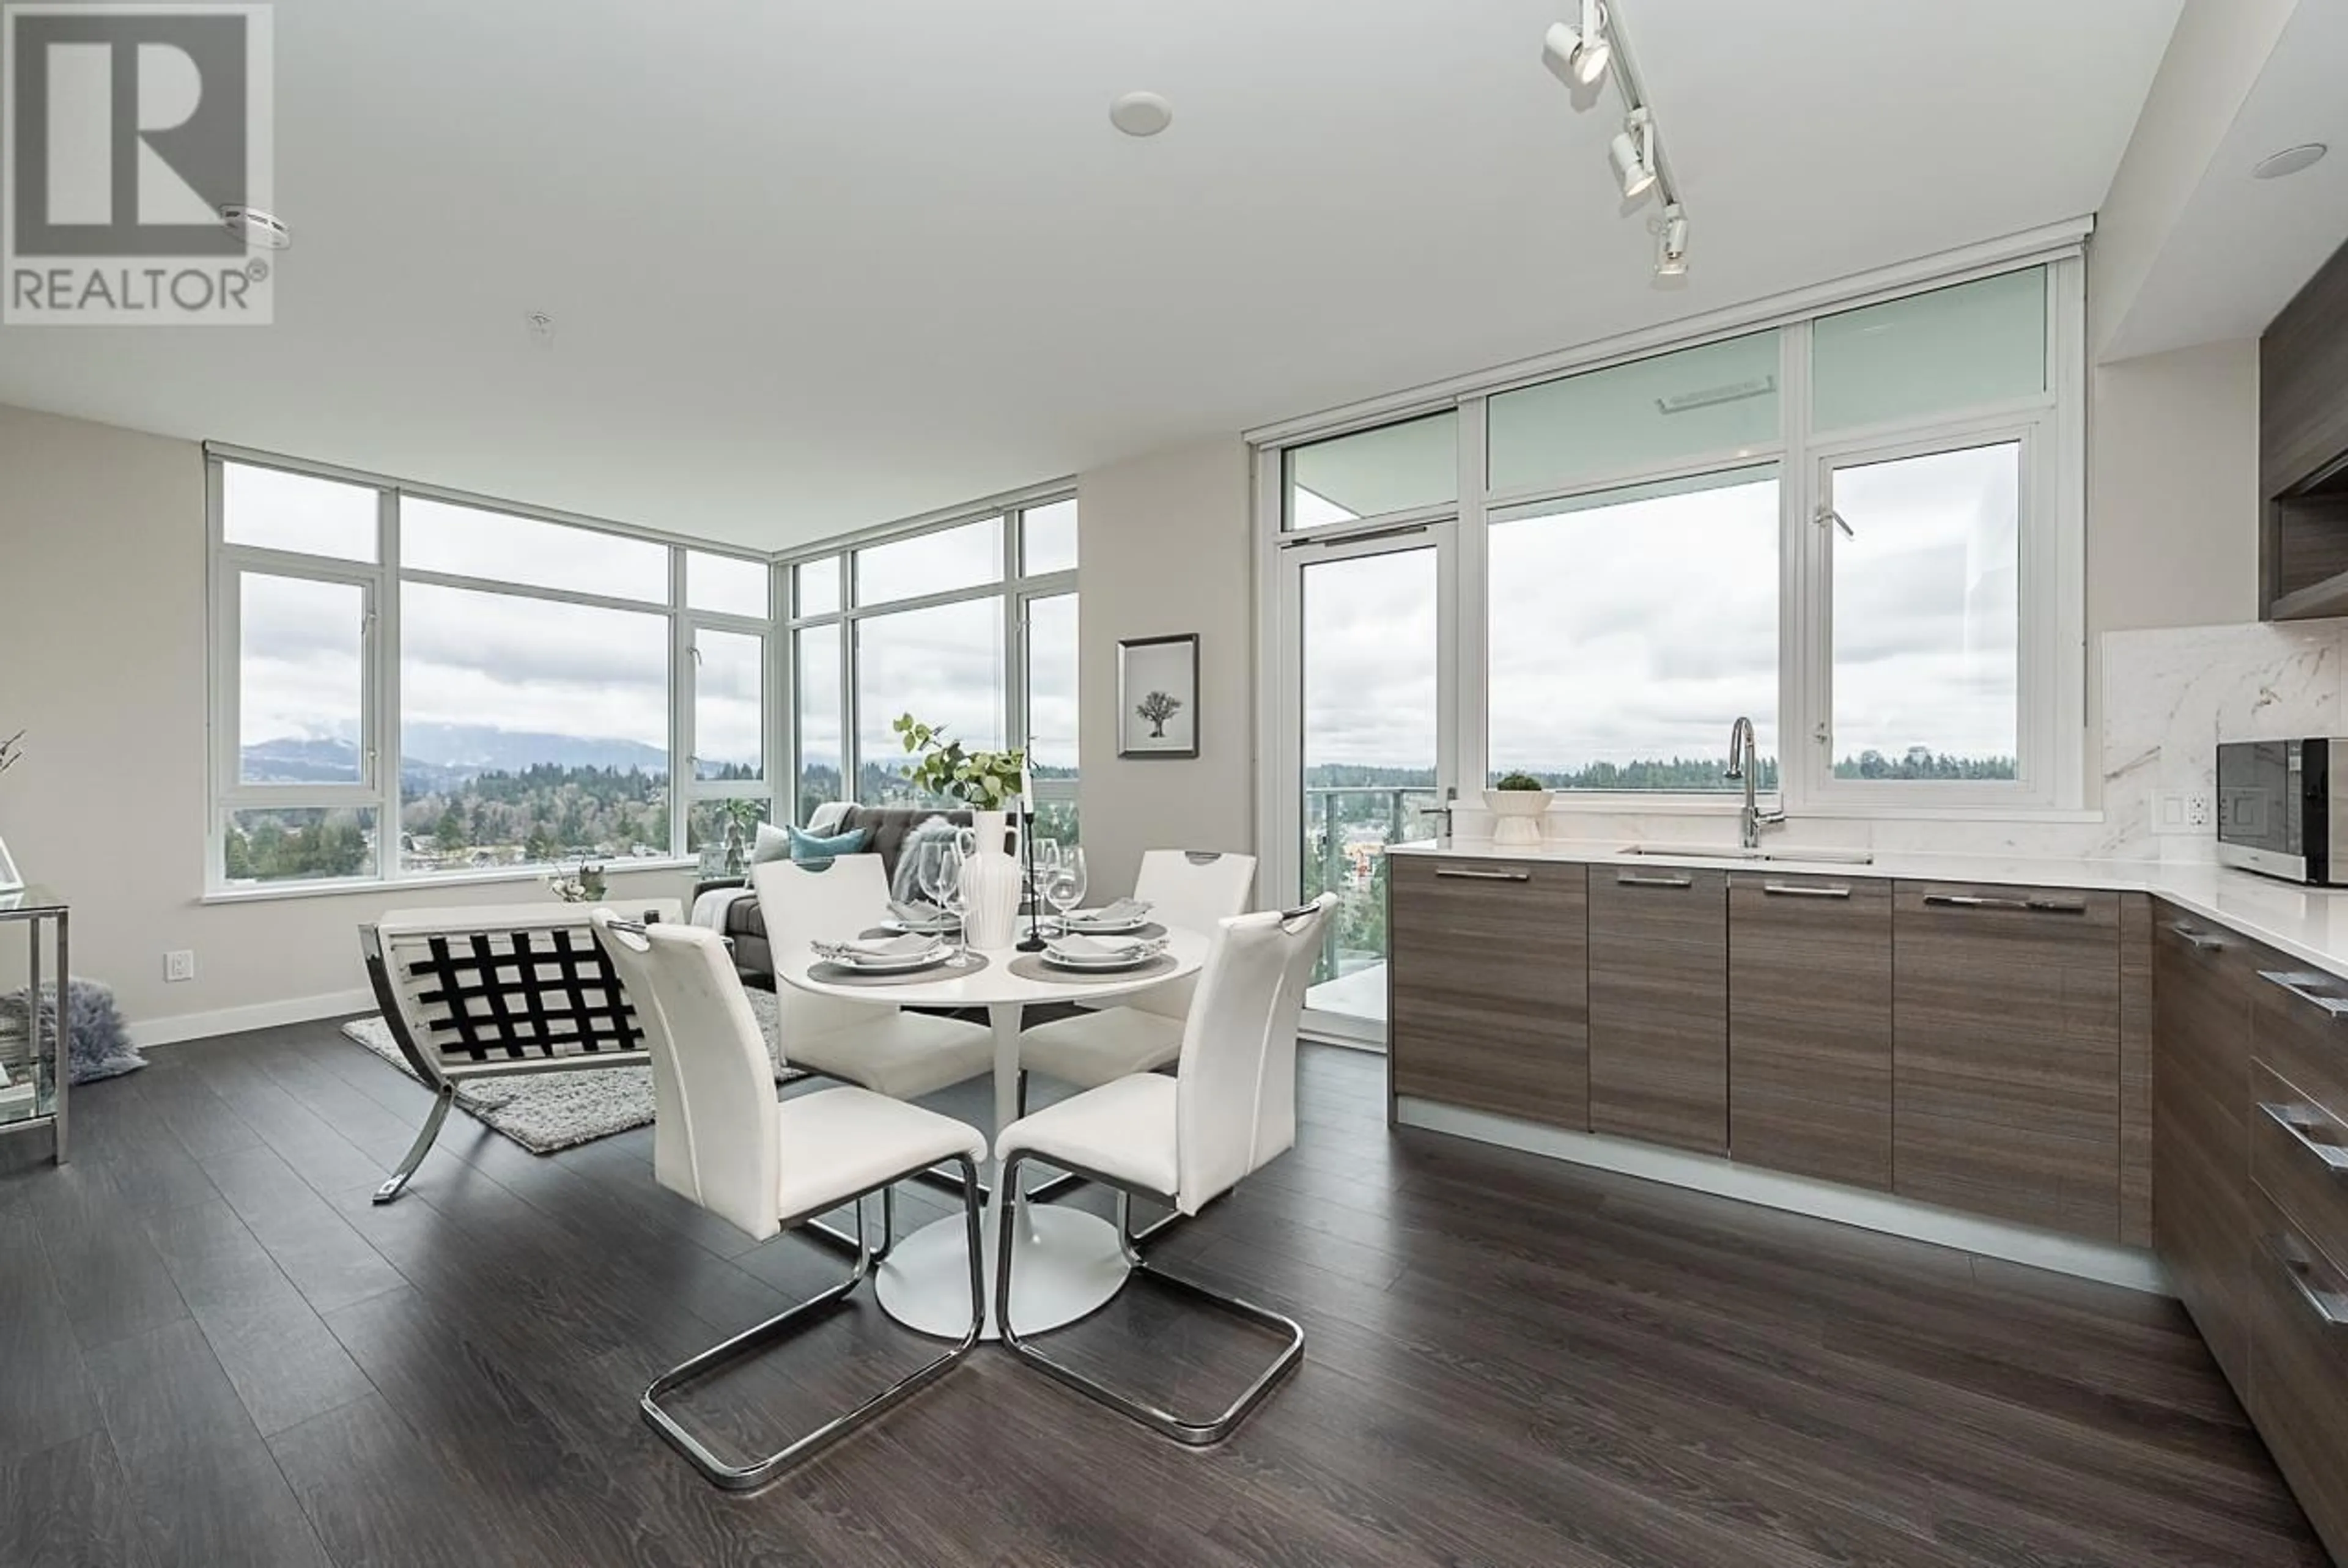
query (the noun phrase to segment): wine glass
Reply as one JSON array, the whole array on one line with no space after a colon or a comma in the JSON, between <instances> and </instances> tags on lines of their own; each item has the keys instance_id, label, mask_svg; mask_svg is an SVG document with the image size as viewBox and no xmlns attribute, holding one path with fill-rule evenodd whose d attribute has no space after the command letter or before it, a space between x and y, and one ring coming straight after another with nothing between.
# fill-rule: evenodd
<instances>
[{"instance_id":1,"label":"wine glass","mask_svg":"<svg viewBox=\"0 0 2348 1568\"><path fill-rule=\"evenodd\" d=\"M1078 845L1059 845L1054 867L1045 885L1046 898L1060 914L1062 930L1067 930L1066 919L1068 912L1082 903L1088 886L1088 876L1083 849Z\"/></svg>"},{"instance_id":2,"label":"wine glass","mask_svg":"<svg viewBox=\"0 0 2348 1568\"><path fill-rule=\"evenodd\" d=\"M1039 915L1048 900L1047 890L1061 864L1061 845L1056 840L1039 839L1033 842L1031 852L1034 863L1028 891L1030 899Z\"/></svg>"},{"instance_id":3,"label":"wine glass","mask_svg":"<svg viewBox=\"0 0 2348 1568\"><path fill-rule=\"evenodd\" d=\"M954 922L956 940L953 962L960 964L964 958L963 916L964 904L962 876L963 861L958 846L950 841L932 840L924 844L917 876L925 893Z\"/></svg>"}]
</instances>

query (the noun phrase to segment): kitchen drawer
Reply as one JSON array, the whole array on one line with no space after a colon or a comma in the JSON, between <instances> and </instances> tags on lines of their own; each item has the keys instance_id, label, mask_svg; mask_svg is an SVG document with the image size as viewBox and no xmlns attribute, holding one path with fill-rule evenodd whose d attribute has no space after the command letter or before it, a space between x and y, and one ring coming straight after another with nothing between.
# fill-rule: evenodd
<instances>
[{"instance_id":1,"label":"kitchen drawer","mask_svg":"<svg viewBox=\"0 0 2348 1568\"><path fill-rule=\"evenodd\" d=\"M1900 881L1894 892L1894 1190L1902 1196L2106 1240L2121 1235L2121 899L2118 894Z\"/></svg>"},{"instance_id":2,"label":"kitchen drawer","mask_svg":"<svg viewBox=\"0 0 2348 1568\"><path fill-rule=\"evenodd\" d=\"M1729 1153L1740 1162L1880 1191L1892 1184L1892 897L1888 880L1741 871L1729 878Z\"/></svg>"},{"instance_id":3,"label":"kitchen drawer","mask_svg":"<svg viewBox=\"0 0 2348 1568\"><path fill-rule=\"evenodd\" d=\"M1590 890L1591 1130L1715 1154L1728 1153L1726 876L1724 872L1662 867L1592 868Z\"/></svg>"},{"instance_id":4,"label":"kitchen drawer","mask_svg":"<svg viewBox=\"0 0 2348 1568\"><path fill-rule=\"evenodd\" d=\"M2254 1051L2269 1067L2333 1116L2348 1121L2348 981L2282 960L2280 955L2263 951L2257 1000Z\"/></svg>"},{"instance_id":5,"label":"kitchen drawer","mask_svg":"<svg viewBox=\"0 0 2348 1568\"><path fill-rule=\"evenodd\" d=\"M2250 1132L2251 1174L2266 1198L2334 1265L2348 1266L2348 1127L2261 1063L2253 1068L2254 1107Z\"/></svg>"},{"instance_id":6,"label":"kitchen drawer","mask_svg":"<svg viewBox=\"0 0 2348 1568\"><path fill-rule=\"evenodd\" d=\"M2250 1207L2250 1033L2257 959L2246 940L2163 905L2154 921L2153 1230L2155 1246L2186 1307L2239 1394L2247 1394L2250 1359L2246 1287L2256 1244Z\"/></svg>"},{"instance_id":7,"label":"kitchen drawer","mask_svg":"<svg viewBox=\"0 0 2348 1568\"><path fill-rule=\"evenodd\" d=\"M1579 864L1412 856L1389 858L1389 1070L1394 1093L1582 1131L1589 1127L1586 872Z\"/></svg>"},{"instance_id":8,"label":"kitchen drawer","mask_svg":"<svg viewBox=\"0 0 2348 1568\"><path fill-rule=\"evenodd\" d=\"M2336 1560L2348 1561L2348 1279L2262 1195L2253 1194L2254 1255L2249 1292L2252 1321L2250 1411L2258 1430L2312 1523Z\"/></svg>"}]
</instances>

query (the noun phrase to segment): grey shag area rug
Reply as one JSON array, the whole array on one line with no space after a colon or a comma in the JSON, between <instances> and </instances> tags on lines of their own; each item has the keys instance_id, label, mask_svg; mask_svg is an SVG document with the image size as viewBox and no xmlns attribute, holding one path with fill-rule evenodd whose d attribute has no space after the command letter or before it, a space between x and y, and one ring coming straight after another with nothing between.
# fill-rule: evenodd
<instances>
[{"instance_id":1,"label":"grey shag area rug","mask_svg":"<svg viewBox=\"0 0 2348 1568\"><path fill-rule=\"evenodd\" d=\"M649 1066L636 1065L485 1079L459 1086L455 1106L534 1153L548 1154L650 1123L655 1116ZM413 1079L414 1075L380 1016L345 1023L343 1034ZM778 1006L771 993L753 989L745 993L765 1032L770 1055L777 1051ZM802 1075L778 1066L778 1083Z\"/></svg>"}]
</instances>

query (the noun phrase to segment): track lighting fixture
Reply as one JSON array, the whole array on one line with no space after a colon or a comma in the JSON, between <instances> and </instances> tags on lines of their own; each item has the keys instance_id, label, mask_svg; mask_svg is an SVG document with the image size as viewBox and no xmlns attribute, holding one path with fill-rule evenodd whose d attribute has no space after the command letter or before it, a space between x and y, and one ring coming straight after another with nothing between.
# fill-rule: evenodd
<instances>
[{"instance_id":1,"label":"track lighting fixture","mask_svg":"<svg viewBox=\"0 0 2348 1568\"><path fill-rule=\"evenodd\" d=\"M1675 202L1665 206L1658 229L1658 251L1655 271L1658 277L1665 278L1684 276L1687 272L1688 223L1683 209Z\"/></svg>"},{"instance_id":2,"label":"track lighting fixture","mask_svg":"<svg viewBox=\"0 0 2348 1568\"><path fill-rule=\"evenodd\" d=\"M1544 46L1544 57L1550 70L1570 87L1595 85L1605 76L1613 51L1607 32L1607 15L1602 0L1581 0L1579 26L1560 22L1549 28Z\"/></svg>"},{"instance_id":3,"label":"track lighting fixture","mask_svg":"<svg viewBox=\"0 0 2348 1568\"><path fill-rule=\"evenodd\" d=\"M1561 21L1550 26L1544 37L1543 55L1546 67L1570 88L1580 89L1611 78L1624 101L1626 114L1622 130L1609 140L1609 158L1625 200L1636 201L1651 190L1657 190L1663 215L1652 225L1657 239L1656 273L1659 278L1681 278L1688 270L1688 223L1649 99L1638 72L1620 13L1603 0L1580 0L1579 26ZM1587 109L1595 100L1577 95L1576 107Z\"/></svg>"},{"instance_id":4,"label":"track lighting fixture","mask_svg":"<svg viewBox=\"0 0 2348 1568\"><path fill-rule=\"evenodd\" d=\"M1610 157L1625 200L1635 200L1654 185L1658 176L1653 149L1653 118L1644 107L1632 109L1622 130L1610 142Z\"/></svg>"}]
</instances>

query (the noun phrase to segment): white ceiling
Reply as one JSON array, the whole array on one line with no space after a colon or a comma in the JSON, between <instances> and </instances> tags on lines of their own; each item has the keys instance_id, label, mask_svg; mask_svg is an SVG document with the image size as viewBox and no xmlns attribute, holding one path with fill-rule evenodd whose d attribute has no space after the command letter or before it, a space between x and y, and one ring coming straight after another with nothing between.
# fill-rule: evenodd
<instances>
[{"instance_id":1,"label":"white ceiling","mask_svg":"<svg viewBox=\"0 0 2348 1568\"><path fill-rule=\"evenodd\" d=\"M2207 343L2256 337L2333 253L2348 232L2348 94L2340 90L2340 67L2348 57L2348 4L2298 4L2198 179L2105 354L2113 360ZM2250 171L2262 159L2308 142L2328 144L2331 154L2308 170L2281 179L2256 180Z\"/></svg>"},{"instance_id":2,"label":"white ceiling","mask_svg":"<svg viewBox=\"0 0 2348 1568\"><path fill-rule=\"evenodd\" d=\"M1194 437L1261 424L2077 215L2099 205L2175 20L2180 0L1972 0L1961 9L1905 0L1621 0L1694 225L1694 275L1683 289L1653 284L1645 212L1623 216L1602 155L1612 108L1581 114L1539 61L1540 39L1566 0L903 0L888 5L544 0L304 0L277 6L278 205L294 227L271 329L0 329L0 399L187 436L205 436L694 534L775 548L953 504ZM1138 87L1172 99L1174 128L1147 142L1111 130L1108 101ZM530 310L558 318L551 348L525 334Z\"/></svg>"}]
</instances>

